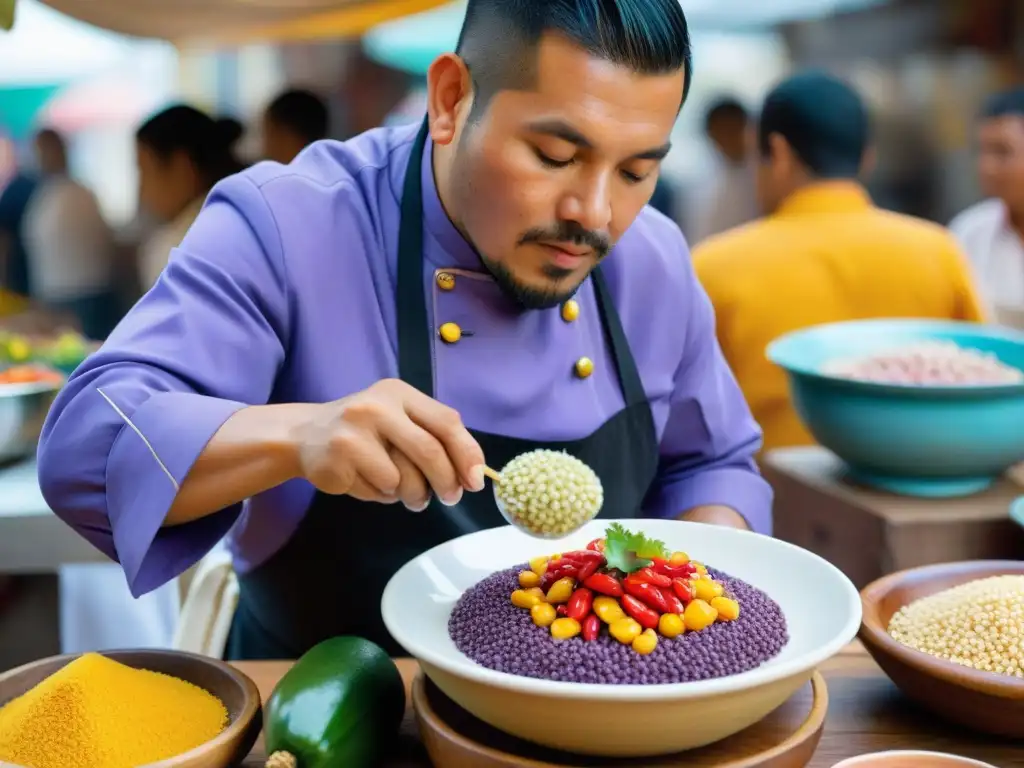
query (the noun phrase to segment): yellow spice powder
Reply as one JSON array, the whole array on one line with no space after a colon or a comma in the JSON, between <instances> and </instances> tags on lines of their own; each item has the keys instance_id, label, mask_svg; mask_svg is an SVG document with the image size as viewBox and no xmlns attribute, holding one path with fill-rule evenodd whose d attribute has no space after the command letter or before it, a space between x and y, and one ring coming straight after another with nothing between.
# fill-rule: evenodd
<instances>
[{"instance_id":1,"label":"yellow spice powder","mask_svg":"<svg viewBox=\"0 0 1024 768\"><path fill-rule=\"evenodd\" d=\"M185 753L217 736L228 725L228 713L220 700L197 686L164 674L132 668L94 652L79 657L20 697L0 708L0 759L27 768L135 768Z\"/></svg>"}]
</instances>

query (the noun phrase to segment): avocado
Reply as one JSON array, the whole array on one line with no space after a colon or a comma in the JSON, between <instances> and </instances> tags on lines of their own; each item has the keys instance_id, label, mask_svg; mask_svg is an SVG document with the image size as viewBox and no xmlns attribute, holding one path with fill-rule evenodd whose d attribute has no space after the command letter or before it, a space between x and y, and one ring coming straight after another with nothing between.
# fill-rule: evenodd
<instances>
[{"instance_id":1,"label":"avocado","mask_svg":"<svg viewBox=\"0 0 1024 768\"><path fill-rule=\"evenodd\" d=\"M359 637L339 636L319 643L302 656L279 681L264 710L264 731L268 756L282 752L293 757L297 768L371 768L378 765L394 742L406 708L405 686L397 667L387 653L374 643Z\"/></svg>"}]
</instances>

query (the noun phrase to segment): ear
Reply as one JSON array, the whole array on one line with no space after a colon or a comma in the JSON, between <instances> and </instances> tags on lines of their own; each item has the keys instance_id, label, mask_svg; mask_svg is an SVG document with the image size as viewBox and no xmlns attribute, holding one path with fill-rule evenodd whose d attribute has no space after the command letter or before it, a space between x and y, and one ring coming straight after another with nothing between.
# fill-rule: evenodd
<instances>
[{"instance_id":1,"label":"ear","mask_svg":"<svg viewBox=\"0 0 1024 768\"><path fill-rule=\"evenodd\" d=\"M859 172L862 179L868 178L874 173L877 163L877 153L874 147L868 147L865 151L862 158Z\"/></svg>"},{"instance_id":2,"label":"ear","mask_svg":"<svg viewBox=\"0 0 1024 768\"><path fill-rule=\"evenodd\" d=\"M431 65L427 74L428 115L432 140L437 144L445 145L451 143L455 137L460 114L466 111L471 104L472 98L472 82L467 68L463 60L454 53L445 53L436 58Z\"/></svg>"},{"instance_id":3,"label":"ear","mask_svg":"<svg viewBox=\"0 0 1024 768\"><path fill-rule=\"evenodd\" d=\"M799 169L800 161L786 139L779 133L771 133L768 137L769 161L775 174L781 176L790 176Z\"/></svg>"}]
</instances>

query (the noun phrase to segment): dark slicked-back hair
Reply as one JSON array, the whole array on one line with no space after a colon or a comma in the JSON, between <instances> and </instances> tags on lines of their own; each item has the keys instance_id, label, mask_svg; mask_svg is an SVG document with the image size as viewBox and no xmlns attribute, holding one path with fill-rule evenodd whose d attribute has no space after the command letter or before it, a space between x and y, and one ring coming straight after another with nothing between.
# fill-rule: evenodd
<instances>
[{"instance_id":1,"label":"dark slicked-back hair","mask_svg":"<svg viewBox=\"0 0 1024 768\"><path fill-rule=\"evenodd\" d=\"M773 89L766 98L761 114L758 130L761 155L767 157L770 151L769 138L772 133L783 136L800 160L815 177L823 179L855 178L859 175L869 140L870 128L867 107L854 89L841 80L825 73L812 71L789 77Z\"/></svg>"},{"instance_id":2,"label":"dark slicked-back hair","mask_svg":"<svg viewBox=\"0 0 1024 768\"><path fill-rule=\"evenodd\" d=\"M595 56L621 65L643 74L667 74L683 69L686 74L681 106L689 90L692 73L692 56L688 26L679 0L469 0L456 52L463 58L471 74L475 92L473 113L476 117L485 109L492 96L500 90L529 87L535 77L536 49L544 32L560 34Z\"/></svg>"},{"instance_id":3,"label":"dark slicked-back hair","mask_svg":"<svg viewBox=\"0 0 1024 768\"><path fill-rule=\"evenodd\" d=\"M1024 117L1024 87L1015 87L995 94L986 101L981 111L980 117L984 120L994 119L1004 117Z\"/></svg>"}]
</instances>

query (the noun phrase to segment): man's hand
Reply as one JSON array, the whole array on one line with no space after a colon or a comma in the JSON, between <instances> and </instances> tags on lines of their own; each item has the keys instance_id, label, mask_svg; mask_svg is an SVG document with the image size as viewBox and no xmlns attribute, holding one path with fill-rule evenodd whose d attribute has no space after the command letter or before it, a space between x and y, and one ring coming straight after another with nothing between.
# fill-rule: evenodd
<instances>
[{"instance_id":1,"label":"man's hand","mask_svg":"<svg viewBox=\"0 0 1024 768\"><path fill-rule=\"evenodd\" d=\"M694 508L682 514L678 519L746 530L751 530L744 517L730 507L715 505L708 505Z\"/></svg>"},{"instance_id":2,"label":"man's hand","mask_svg":"<svg viewBox=\"0 0 1024 768\"><path fill-rule=\"evenodd\" d=\"M457 504L464 490L479 491L484 487L482 449L464 426L457 412L399 380L383 380L360 392L335 402L313 406L309 418L297 431L301 475L322 491L336 495L346 494L362 500L389 503L399 501L412 510L424 510L433 494L448 505Z\"/></svg>"}]
</instances>

